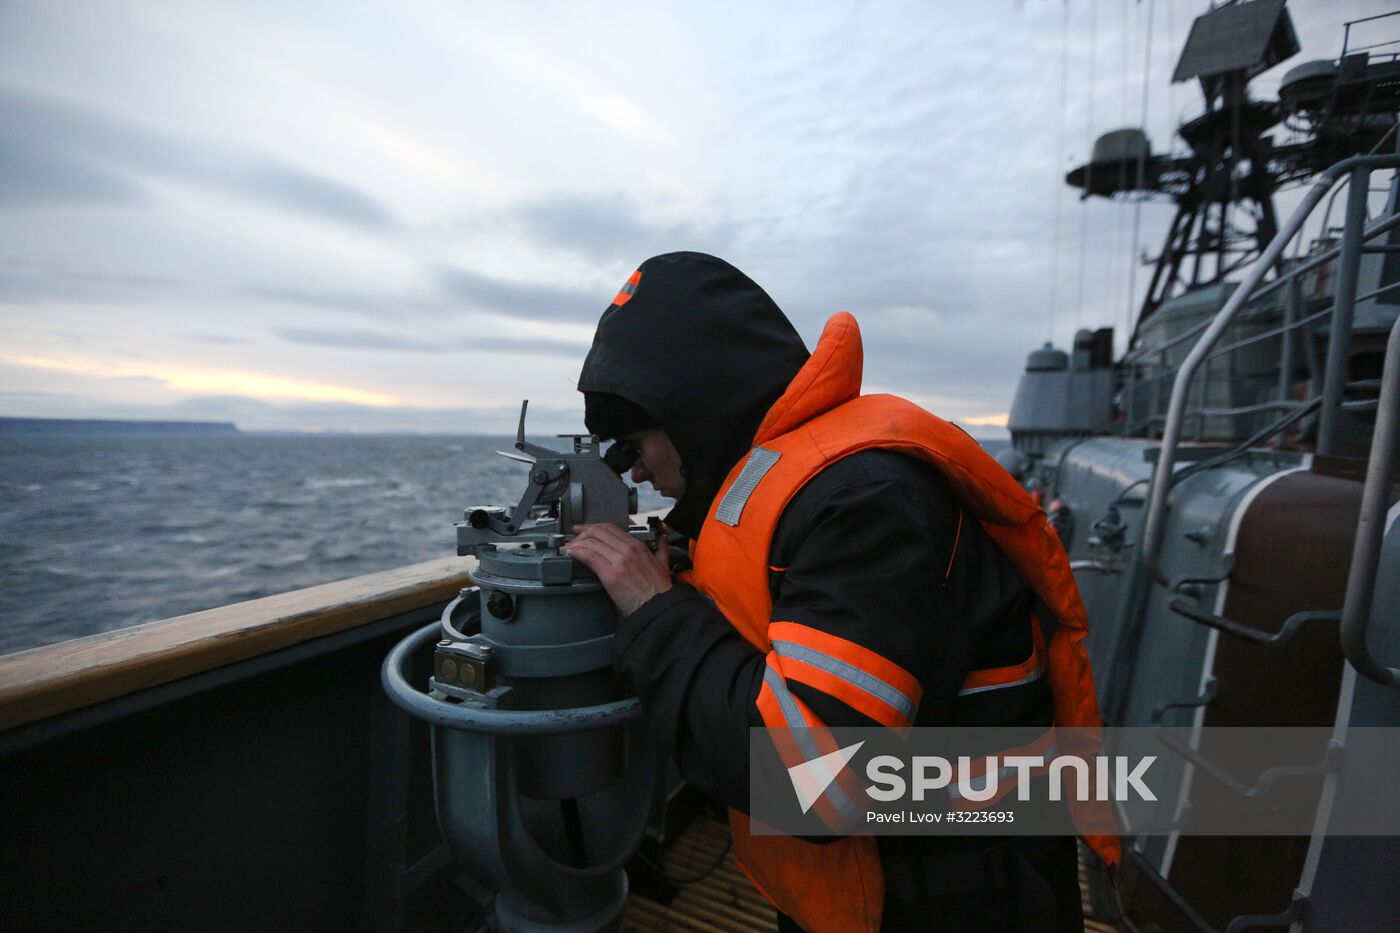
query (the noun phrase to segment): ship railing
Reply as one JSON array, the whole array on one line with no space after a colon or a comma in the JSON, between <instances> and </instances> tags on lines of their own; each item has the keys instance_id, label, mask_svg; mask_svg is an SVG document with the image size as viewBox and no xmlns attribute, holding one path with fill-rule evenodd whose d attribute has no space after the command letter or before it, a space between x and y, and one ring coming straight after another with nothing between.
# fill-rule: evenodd
<instances>
[{"instance_id":1,"label":"ship railing","mask_svg":"<svg viewBox=\"0 0 1400 933\"><path fill-rule=\"evenodd\" d=\"M1347 359L1362 239L1369 172L1400 165L1400 156L1352 158L1332 166L1319 178L1246 279L1204 329L1183 365L1174 384L1162 441L1150 481L1141 552L1145 568L1156 582L1178 588L1167 580L1159 563L1169 491L1173 483L1176 453L1182 434L1191 379L1211 354L1235 315L1258 294L1258 283L1325 194L1345 175L1352 184L1343 236L1336 298L1330 310L1332 326L1323 396L1310 402L1323 410L1318 452L1335 449L1337 415L1343 408L1341 370ZM1262 632L1176 602L1173 610L1209 627L1270 647L1285 643L1307 622L1340 620L1340 640L1346 660L1360 674L1382 685L1400 685L1400 671L1377 660L1370 652L1367 637L1387 519L1387 507L1400 451L1400 318L1391 326L1375 408L1377 414L1342 612L1306 612L1294 614L1277 633ZM1320 761L1312 765L1284 765L1265 771L1254 785L1245 785L1189 745L1167 741L1172 751L1243 798L1262 796L1277 777L1331 773L1340 767L1342 750L1334 740ZM1217 931L1139 850L1129 849L1128 856L1140 873L1168 898L1197 929L1207 933ZM1231 933L1247 928L1295 923L1307 908L1308 897L1297 891L1283 913L1234 917L1225 929ZM1217 686L1212 678L1199 698L1164 704L1154 713L1154 723L1171 706L1200 706L1213 700Z\"/></svg>"},{"instance_id":2,"label":"ship railing","mask_svg":"<svg viewBox=\"0 0 1400 933\"><path fill-rule=\"evenodd\" d=\"M1389 335L1379 397L1377 420L1367 471L1345 598L1342 612L1301 612L1291 617L1277 633L1265 633L1214 615L1197 612L1184 603L1173 602L1172 609L1206 626L1270 647L1286 644L1307 621L1341 621L1341 642L1345 658L1358 673L1381 685L1400 686L1400 671L1378 661L1369 650L1367 634L1386 525L1388 500L1400 451L1400 319L1396 320ZM1161 719L1169 709L1202 707L1217 698L1218 682L1209 676L1199 697L1162 703L1153 712L1151 721L1159 726L1159 740L1180 757L1241 798L1263 797L1281 777L1330 775L1341 768L1345 748L1335 739L1328 744L1319 761L1310 765L1281 765L1263 771L1252 785L1241 781L1215 762L1160 728ZM1140 872L1202 933L1219 932L1157 869L1140 850L1130 847L1126 854ZM1297 890L1283 912L1266 915L1246 915L1233 918L1225 928L1227 933L1260 926L1273 926L1296 922L1308 907L1308 897Z\"/></svg>"},{"instance_id":3,"label":"ship railing","mask_svg":"<svg viewBox=\"0 0 1400 933\"><path fill-rule=\"evenodd\" d=\"M1386 530L1388 497L1395 475L1397 458L1400 454L1400 319L1396 320L1390 332L1381 382L1376 424L1368 463L1351 563L1341 617L1340 637L1345 658L1358 673L1381 685L1400 686L1400 671L1379 661L1372 655L1366 638L1377 581L1381 551Z\"/></svg>"},{"instance_id":4,"label":"ship railing","mask_svg":"<svg viewBox=\"0 0 1400 933\"><path fill-rule=\"evenodd\" d=\"M1389 18L1400 16L1400 11L1394 11L1356 19L1343 23L1344 34L1342 50L1338 60L1344 60L1348 55L1372 51L1376 49L1385 48L1400 44L1400 39L1390 39L1362 46L1352 47L1350 43L1352 27L1362 24ZM1394 52L1388 52L1372 58L1388 58L1394 61L1398 54Z\"/></svg>"},{"instance_id":5,"label":"ship railing","mask_svg":"<svg viewBox=\"0 0 1400 933\"><path fill-rule=\"evenodd\" d=\"M1205 325L1181 366L1175 371L1159 450L1150 481L1141 550L1142 563L1152 579L1165 586L1171 583L1160 564L1168 495L1173 484L1177 453L1188 416L1204 417L1198 412L1187 412L1193 379L1216 351L1216 346L1242 310L1261 296L1282 287L1332 257L1330 249L1264 284L1263 279L1279 262L1285 248L1326 195L1345 177L1350 184L1341 241L1334 249L1338 267L1336 288L1331 308L1327 359L1323 365L1317 453L1334 456L1338 447L1341 411L1358 407L1374 407L1379 403L1363 400L1360 406L1344 401L1354 306L1362 297L1356 291L1363 244L1400 224L1400 214L1367 228L1367 202L1371 172L1400 167L1400 155L1352 157L1337 163L1320 174L1306 191L1303 199L1223 306ZM1284 325L1273 330L1290 334L1318 315L1299 316L1292 298L1300 293L1295 285L1286 304ZM1280 385L1286 385L1292 374L1281 366ZM1280 407L1309 405L1280 398ZM1292 339L1284 340L1284 357L1290 356ZM1173 346L1188 338L1183 334L1176 337Z\"/></svg>"},{"instance_id":6,"label":"ship railing","mask_svg":"<svg viewBox=\"0 0 1400 933\"><path fill-rule=\"evenodd\" d=\"M1300 345L1309 374L1310 393L1315 391L1324 367L1310 339L1296 340L1296 332L1310 333L1312 328L1337 313L1337 299L1325 308L1304 315L1303 277L1336 260L1343 253L1344 242L1307 258L1244 296L1251 306L1281 289L1287 289L1282 324L1208 350L1202 361L1208 366L1243 349L1282 337L1276 400L1232 407L1196 405L1185 410L1185 419L1195 421L1195 437L1200 440L1205 434L1205 419L1257 415L1269 411L1296 411L1308 405L1311 397L1299 400L1289 398ZM1215 318L1207 318L1160 344L1132 350L1121 359L1125 372L1123 409L1126 415L1122 431L1127 437L1153 432L1168 419L1160 398L1170 390L1181 369L1168 365L1169 352L1196 339L1213 324ZM1366 227L1360 235L1361 245L1381 237L1400 226L1400 212ZM1351 297L1351 306L1400 289L1399 280ZM1361 411L1376 408L1373 399L1339 403L1344 411ZM1136 402L1145 392L1149 395L1149 413L1143 418L1135 418ZM1373 388L1375 383L1363 380L1341 385L1341 391ZM1388 245L1361 246L1361 252L1390 252L1398 250ZM1356 191L1370 193L1364 185ZM1242 285L1235 296L1246 290Z\"/></svg>"}]
</instances>

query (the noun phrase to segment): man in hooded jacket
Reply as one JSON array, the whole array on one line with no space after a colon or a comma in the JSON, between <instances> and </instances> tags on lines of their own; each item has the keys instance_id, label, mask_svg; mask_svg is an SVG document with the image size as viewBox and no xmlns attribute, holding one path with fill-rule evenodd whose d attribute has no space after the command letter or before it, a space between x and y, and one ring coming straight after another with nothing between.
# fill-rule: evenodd
<instances>
[{"instance_id":1,"label":"man in hooded jacket","mask_svg":"<svg viewBox=\"0 0 1400 933\"><path fill-rule=\"evenodd\" d=\"M907 453L865 448L823 467L781 508L764 569L775 619L843 645L912 685L908 725L1051 725L1054 704L1044 676L989 697L960 695L969 672L1022 664L1039 643L1030 623L1036 599L1004 552L967 512L943 473ZM677 500L665 524L693 542L714 518L717 497L795 382L823 377L789 320L758 285L725 261L694 252L652 257L632 275L603 315L579 379L590 433L635 444L640 453L632 477ZM759 707L771 669L762 650L743 636L717 606L639 543L612 526L586 526L566 550L597 573L622 613L616 640L616 668L642 699L646 727L669 748L684 778L741 813L749 812L748 729L766 724ZM1066 838L888 837L877 840L884 902L868 912L883 929L1082 930L1074 839ZM847 696L791 677L778 684L826 726L875 726L892 724ZM856 343L842 358L859 394L859 338L853 320L842 314ZM798 928L780 912L780 928Z\"/></svg>"}]
</instances>

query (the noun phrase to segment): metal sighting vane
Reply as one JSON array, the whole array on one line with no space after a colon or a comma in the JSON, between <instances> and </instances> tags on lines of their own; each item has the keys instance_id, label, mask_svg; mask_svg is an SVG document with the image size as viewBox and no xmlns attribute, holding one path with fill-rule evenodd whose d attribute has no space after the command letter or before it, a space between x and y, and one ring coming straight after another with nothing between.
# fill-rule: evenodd
<instances>
[{"instance_id":1,"label":"metal sighting vane","mask_svg":"<svg viewBox=\"0 0 1400 933\"><path fill-rule=\"evenodd\" d=\"M607 522L621 527L650 546L657 540L656 522L646 526L631 524L630 517L637 507L637 490L624 484L620 475L631 463L626 455L613 455L619 444L603 456L598 437L588 434L557 435L571 441L572 452L559 452L525 441L525 420L529 402L523 401L513 451L497 451L503 457L532 465L526 489L514 510L499 506L470 506L464 510L463 521L456 524L458 556L491 554L503 545L549 551L540 561L540 580L546 583L566 583L577 575L572 557L558 552L581 524Z\"/></svg>"}]
</instances>

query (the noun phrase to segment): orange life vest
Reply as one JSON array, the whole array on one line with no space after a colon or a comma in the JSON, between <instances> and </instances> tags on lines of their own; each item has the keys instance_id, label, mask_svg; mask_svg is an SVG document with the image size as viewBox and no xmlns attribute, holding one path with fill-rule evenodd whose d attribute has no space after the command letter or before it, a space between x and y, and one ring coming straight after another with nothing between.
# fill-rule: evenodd
<instances>
[{"instance_id":1,"label":"orange life vest","mask_svg":"<svg viewBox=\"0 0 1400 933\"><path fill-rule=\"evenodd\" d=\"M766 416L753 441L754 450L731 471L715 500L694 546L691 582L705 593L747 641L768 655L769 673L782 670L783 660L774 652L768 567L772 537L784 508L805 483L833 462L861 450L879 447L912 455L939 469L966 510L985 530L1056 619L1049 645L1036 636L1036 654L1026 663L1043 663L1053 697L1055 726L1099 729L1100 720L1090 665L1082 642L1087 633L1086 614L1062 545L1031 497L967 433L902 399L885 395L860 396L863 350L854 317L841 312L830 319L813 354ZM747 876L768 900L808 931L879 930L885 883L874 838L854 835L821 845L782 835L751 835L747 816L731 810L730 819L737 854ZM1026 672L1020 667L972 672L964 688L1010 683ZM1117 836L1091 835L1085 839L1105 861L1116 865L1120 852ZM760 692L759 707L767 726L783 726L768 684ZM847 662L879 665L880 657L847 643ZM802 705L787 694L788 707ZM871 671L888 679L889 671Z\"/></svg>"}]
</instances>

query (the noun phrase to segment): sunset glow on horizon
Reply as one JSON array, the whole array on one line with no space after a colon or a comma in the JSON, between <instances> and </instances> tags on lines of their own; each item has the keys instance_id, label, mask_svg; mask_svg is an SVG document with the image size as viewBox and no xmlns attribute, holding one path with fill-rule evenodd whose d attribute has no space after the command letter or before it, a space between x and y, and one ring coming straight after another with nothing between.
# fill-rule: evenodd
<instances>
[{"instance_id":1,"label":"sunset glow on horizon","mask_svg":"<svg viewBox=\"0 0 1400 933\"><path fill-rule=\"evenodd\" d=\"M0 362L36 369L52 370L83 375L116 378L144 378L157 380L177 392L198 395L234 395L255 399L327 402L341 402L378 408L394 407L401 404L400 400L387 394L248 371L220 370L155 363L133 363L111 362L69 357L0 356Z\"/></svg>"}]
</instances>

